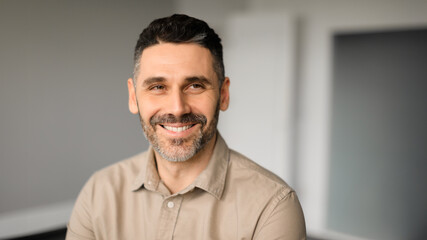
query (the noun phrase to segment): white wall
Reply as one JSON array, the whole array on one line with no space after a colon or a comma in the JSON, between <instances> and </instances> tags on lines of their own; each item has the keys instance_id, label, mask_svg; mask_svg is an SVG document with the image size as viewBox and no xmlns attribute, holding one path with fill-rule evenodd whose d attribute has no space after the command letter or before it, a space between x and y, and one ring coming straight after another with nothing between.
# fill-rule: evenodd
<instances>
[{"instance_id":1,"label":"white wall","mask_svg":"<svg viewBox=\"0 0 427 240\"><path fill-rule=\"evenodd\" d=\"M231 79L231 86L230 90L231 100L230 108L221 115L219 128L230 147L242 153L283 178L292 184L292 165L290 147L290 139L291 133L290 128L293 86L293 67L292 60L294 51L293 40L293 18L283 13L248 13L235 14L228 17L224 39L225 62L227 74Z\"/></svg>"}]
</instances>

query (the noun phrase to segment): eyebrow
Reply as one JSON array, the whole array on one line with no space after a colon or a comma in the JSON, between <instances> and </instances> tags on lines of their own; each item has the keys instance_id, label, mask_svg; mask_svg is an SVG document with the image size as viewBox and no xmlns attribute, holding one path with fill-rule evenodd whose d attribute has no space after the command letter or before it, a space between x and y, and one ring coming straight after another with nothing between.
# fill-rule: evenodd
<instances>
[{"instance_id":1,"label":"eyebrow","mask_svg":"<svg viewBox=\"0 0 427 240\"><path fill-rule=\"evenodd\" d=\"M202 83L206 85L212 85L212 82L210 80L203 76L191 76L193 77L188 77L184 80L188 83L191 83L198 82Z\"/></svg>"},{"instance_id":2,"label":"eyebrow","mask_svg":"<svg viewBox=\"0 0 427 240\"><path fill-rule=\"evenodd\" d=\"M212 85L212 83L210 80L203 76L193 76L185 78L185 82L188 84L191 83L198 82L202 83L206 85ZM162 77L151 77L144 79L142 85L144 87L146 87L156 83L162 83L167 81L166 78Z\"/></svg>"},{"instance_id":3,"label":"eyebrow","mask_svg":"<svg viewBox=\"0 0 427 240\"><path fill-rule=\"evenodd\" d=\"M149 86L155 83L159 83L167 81L166 80L166 79L162 77L149 77L151 78L144 79L143 83L142 81L142 86L145 87Z\"/></svg>"}]
</instances>

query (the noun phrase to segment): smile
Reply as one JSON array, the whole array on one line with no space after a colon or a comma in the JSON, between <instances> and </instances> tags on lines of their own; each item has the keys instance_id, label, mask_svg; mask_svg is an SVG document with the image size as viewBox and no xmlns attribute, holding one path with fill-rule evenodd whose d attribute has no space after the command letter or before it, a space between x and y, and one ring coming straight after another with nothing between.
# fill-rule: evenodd
<instances>
[{"instance_id":1,"label":"smile","mask_svg":"<svg viewBox=\"0 0 427 240\"><path fill-rule=\"evenodd\" d=\"M191 124L193 125L188 125L180 127L175 127L164 125L160 125L167 130L174 132L182 132L187 130L194 126L196 124Z\"/></svg>"}]
</instances>

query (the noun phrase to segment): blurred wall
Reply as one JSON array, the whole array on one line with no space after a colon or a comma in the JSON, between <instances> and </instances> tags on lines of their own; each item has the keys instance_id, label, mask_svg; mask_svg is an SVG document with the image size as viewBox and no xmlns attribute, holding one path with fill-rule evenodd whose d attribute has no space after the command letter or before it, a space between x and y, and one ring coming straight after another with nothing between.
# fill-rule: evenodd
<instances>
[{"instance_id":1,"label":"blurred wall","mask_svg":"<svg viewBox=\"0 0 427 240\"><path fill-rule=\"evenodd\" d=\"M139 119L129 113L127 103L127 79L131 76L133 68L133 48L140 32L152 19L173 13L175 4L171 1L124 1L26 1L0 0L0 186L0 214L74 199L85 182L94 171L144 150L148 147L139 124Z\"/></svg>"},{"instance_id":2,"label":"blurred wall","mask_svg":"<svg viewBox=\"0 0 427 240\"><path fill-rule=\"evenodd\" d=\"M294 185L293 162L291 158L292 136L291 126L294 88L293 84L294 74L293 62L294 52L294 34L295 28L293 18L285 12L279 13L236 13L227 17L227 24L223 35L224 41L224 59L226 67L226 75L230 77L230 106L228 110L222 113L218 127L229 146L255 161L284 179L290 184Z\"/></svg>"},{"instance_id":3,"label":"blurred wall","mask_svg":"<svg viewBox=\"0 0 427 240\"><path fill-rule=\"evenodd\" d=\"M291 162L287 165L269 165L268 159L258 160L261 165L267 165L271 170L285 166L292 168L275 170L284 174L290 172L290 178L283 176L296 188L304 209L309 233L331 239L358 239L357 237L331 233L327 226L327 215L330 143L331 71L332 67L331 40L335 31L348 30L352 31L422 26L427 25L427 1L367 0L353 1L327 0L323 1L269 0L202 1L190 0L160 1L156 6L147 2L114 3L62 1L2 1L0 2L1 52L0 60L1 100L0 104L1 182L15 182L20 185L0 183L0 190L10 196L24 196L14 204L11 197L6 196L4 206L2 193L0 212L67 199L73 200L86 179L93 171L146 148L137 119L127 112L127 97L125 82L132 70L132 51L136 38L142 27L154 18L176 12L186 13L204 19L214 27L225 40L229 33L229 21L244 16L278 14L286 15L286 21L295 21L294 44L294 78L289 83L295 95L290 97L291 105L283 104L288 108L281 113L292 114L287 129L294 137L285 148L289 148ZM262 127L262 120L248 118L248 126ZM246 91L244 82L232 82L231 88ZM46 189L40 192L58 192L46 197L38 196L38 188ZM263 97L243 94L251 100ZM68 33L61 30L64 25L69 27ZM233 64L238 68L245 69L244 65ZM260 66L259 73L269 69ZM234 141L240 141L240 136L234 135ZM257 92L254 86L248 92ZM58 174L50 169L60 169ZM99 36L107 36L102 42ZM65 51L69 55L59 54Z\"/></svg>"}]
</instances>

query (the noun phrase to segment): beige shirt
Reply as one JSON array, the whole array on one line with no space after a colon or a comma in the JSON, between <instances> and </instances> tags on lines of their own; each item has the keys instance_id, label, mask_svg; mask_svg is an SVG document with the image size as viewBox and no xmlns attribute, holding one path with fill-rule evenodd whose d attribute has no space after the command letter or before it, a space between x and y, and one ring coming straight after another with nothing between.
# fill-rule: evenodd
<instances>
[{"instance_id":1,"label":"beige shirt","mask_svg":"<svg viewBox=\"0 0 427 240\"><path fill-rule=\"evenodd\" d=\"M75 204L69 224L66 239L113 239L124 240L145 239L150 240L159 239L195 239L199 240L212 239L306 239L305 223L302 210L296 194L287 184L278 177L240 154L228 148L222 137L218 134L216 145L211 159L207 167L192 184L180 192L172 195L159 178L156 168L154 153L151 148L146 152L115 164L95 173L84 186Z\"/></svg>"}]
</instances>

